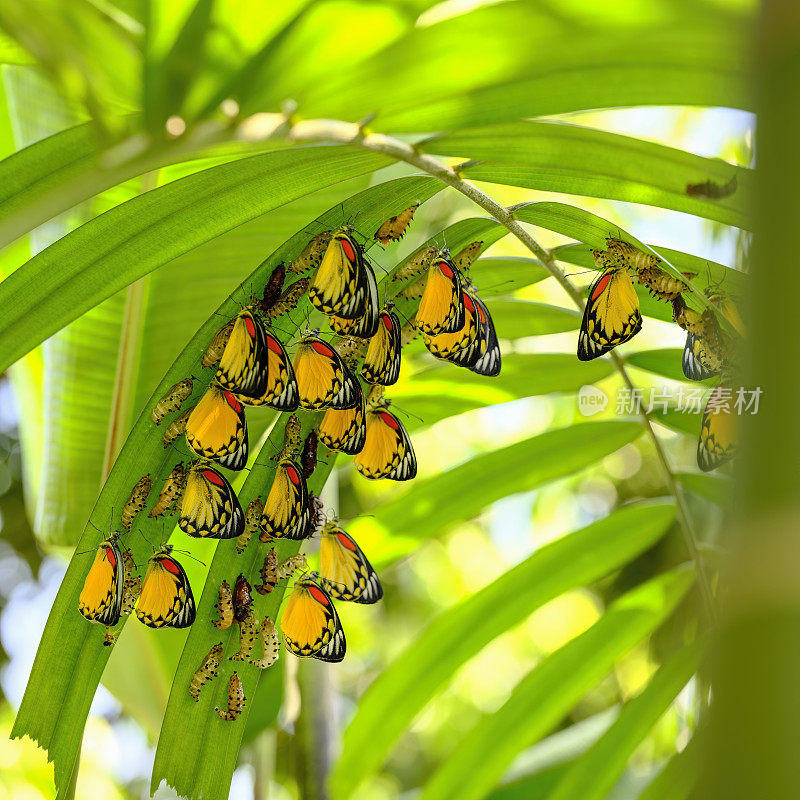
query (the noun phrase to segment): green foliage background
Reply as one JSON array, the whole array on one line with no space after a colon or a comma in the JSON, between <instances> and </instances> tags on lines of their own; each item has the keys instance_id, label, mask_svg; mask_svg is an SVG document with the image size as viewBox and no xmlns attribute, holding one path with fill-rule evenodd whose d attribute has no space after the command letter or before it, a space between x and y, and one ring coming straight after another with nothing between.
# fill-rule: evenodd
<instances>
[{"instance_id":1,"label":"green foliage background","mask_svg":"<svg viewBox=\"0 0 800 800\"><path fill-rule=\"evenodd\" d=\"M59 798L85 793L99 768L80 752L92 700L101 681L156 747L151 790L165 782L185 798L226 798L237 764L252 767L254 795L381 799L416 791L423 800L689 798L697 782L708 701L710 614L697 589L698 574L717 578L733 501L729 474L699 475L693 461L699 420L672 410L621 419L612 406L596 420L580 417L573 397L583 384L599 384L610 396L629 379L639 388L684 383L669 307L641 295L646 330L615 358L580 364L573 353L581 312L551 277L556 263L580 289L593 279L591 251L612 235L638 241L624 229L645 208L690 214L741 243L736 263L714 264L682 250L681 240L653 243L668 269L693 272L698 295L711 280L742 296L751 291L747 260L757 182L747 144L732 142L725 160L603 129L601 109L637 106L756 108L751 54L754 8L735 0L655 0L645 3L527 0L459 6L416 0L306 0L267 5L245 0L20 0L0 4L0 277L0 360L17 400L26 508L37 542L49 555L72 555L43 636L11 735L32 737L48 753ZM187 374L201 375L200 358L214 330L262 287L276 263L294 258L313 234L352 218L365 235L416 199L423 203L403 243L370 251L392 293L391 273L426 242L445 240L453 251L478 238L485 244L472 274L491 310L505 350L503 375L491 381L431 360L418 340L405 349L401 381L390 391L418 445L422 475L408 486L365 486L344 459L329 459L314 477L384 577L386 600L377 609L342 609L350 651L342 668L281 661L263 676L244 672L247 712L228 726L212 714L226 687L218 680L196 705L185 693L189 678L219 633L206 624L220 580L258 569L254 547L244 557L140 519L126 542L141 563L157 538L187 546L210 566L186 563L198 602L198 622L188 631L153 632L127 624L113 653L76 612L76 599L99 537L139 476L150 471L157 487L180 456L163 448L148 413L165 389ZM532 252L462 193L332 122L337 120L414 145L415 156L434 156L498 200L548 250ZM268 486L285 419L251 410L251 471L235 484L244 505ZM18 481L3 498L2 536L30 556ZM687 196L686 184L735 178L738 190L718 200ZM14 749L15 780L33 787L31 752ZM287 341L308 318L307 304L279 322ZM275 618L281 597L259 598L257 613ZM111 789L137 797L147 789L134 784Z\"/></svg>"}]
</instances>

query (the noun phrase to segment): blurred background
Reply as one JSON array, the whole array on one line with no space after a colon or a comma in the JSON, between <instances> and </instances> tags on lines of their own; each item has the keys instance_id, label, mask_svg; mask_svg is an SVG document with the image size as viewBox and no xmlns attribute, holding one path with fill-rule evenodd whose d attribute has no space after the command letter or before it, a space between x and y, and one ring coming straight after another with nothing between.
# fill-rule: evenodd
<instances>
[{"instance_id":1,"label":"blurred background","mask_svg":"<svg viewBox=\"0 0 800 800\"><path fill-rule=\"evenodd\" d=\"M555 281L547 277L524 287L479 287L505 300L532 301L556 310L525 318L494 316L505 357L524 355L543 355L540 375L524 374L511 380L465 381L455 368L435 363L417 339L405 352L400 382L390 393L413 438L420 474L411 485L363 481L347 459L338 464L324 491L381 575L386 597L374 607L339 606L348 641L348 657L339 665L305 664L283 654L263 693L261 711L248 725L230 797L314 798L298 762L338 757L343 733L369 685L412 646L434 618L454 608L556 539L600 520L625 503L669 495L651 443L639 433L564 475L554 467L500 489L488 490L476 518L415 529L421 511L405 520L396 512L422 483L435 497L437 479L456 469L479 483L485 455L546 432L585 424L576 396L584 384L597 385L611 400L593 420L620 419L615 403L624 384L608 364L581 365L574 356L579 319ZM110 466L109 409L118 402L120 330L131 301L128 288L97 305L0 376L0 798L53 797L52 766L30 740L7 739L29 675L39 638L72 551ZM514 687L542 661L599 621L611 603L639 584L689 560L675 525L655 545L596 582L567 591L524 617L466 661L426 703L379 768L353 791L357 800L414 797L465 733L505 703ZM31 18L48 5L27 2L1 9L0 154L5 156L88 119L101 119L113 141L114 124L137 112L138 78L128 62L136 57L103 37L110 22L134 31L148 20L143 0L64 4L54 19ZM317 215L356 191L415 170L397 165L306 195L202 245L138 281L144 310L126 406L128 428L193 332L270 251ZM102 678L85 730L76 797L147 797L155 745L185 632L155 633L133 624L125 628ZM319 2L287 36L274 59L275 81L250 100L250 110L274 111L274 98L294 98L326 72L344 70L415 31L435 35L438 26L479 27L486 7L519 3L393 1L389 2ZM665 624L630 648L539 742L517 754L491 799L547 797L571 764L607 731L625 703L642 692L667 656L697 628L697 598L693 590ZM744 167L754 164L754 115L738 109L655 105L539 117L644 139ZM617 200L479 182L502 205L549 199L580 206L646 241L746 271L750 233L684 212ZM601 4L574 0L522 4L539 26L519 34L530 49L623 28L629 33L683 25L688 4L662 1ZM729 474L698 475L695 458L698 418L672 413L655 423L659 440L681 482L704 552L713 564L731 498ZM608 794L614 800L637 798L693 736L704 701L693 678L646 731ZM146 190L211 166L224 154L153 169L94 196L36 228L0 252L2 276L82 223ZM622 349L634 384L675 397L684 383L674 368L686 335L671 323L648 318L643 331ZM224 86L234 52L252 50L261 5L240 1L237 25L218 29L204 58L189 58L183 68L197 71L189 97L212 95L204 83ZM446 188L422 206L400 248L374 257L390 264L457 221L482 215L465 198ZM699 2L693 31L720 19L748 20L748 2ZM481 254L486 259L526 258L531 254L508 235ZM326 727L309 745L302 732L316 718L301 697L311 698ZM536 239L550 249L573 240L536 228ZM575 283L586 287L597 273L564 263ZM250 431L264 431L272 417L255 409ZM359 45L343 52L337 41L346 30ZM87 8L104 20L103 26L82 25ZM301 6L289 2L273 13L287 19ZM259 34L281 28L277 19L260 20ZM385 75L388 96L405 76ZM95 107L84 84L95 75ZM226 57L219 43L226 35L233 41ZM175 797L164 785L155 797ZM295 58L311 42L308 59Z\"/></svg>"}]
</instances>

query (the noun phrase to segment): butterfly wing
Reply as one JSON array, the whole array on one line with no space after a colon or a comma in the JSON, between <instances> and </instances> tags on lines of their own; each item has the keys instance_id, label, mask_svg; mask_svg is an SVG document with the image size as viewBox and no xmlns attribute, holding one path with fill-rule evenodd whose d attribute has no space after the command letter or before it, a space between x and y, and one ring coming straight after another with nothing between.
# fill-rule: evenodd
<instances>
[{"instance_id":1,"label":"butterfly wing","mask_svg":"<svg viewBox=\"0 0 800 800\"><path fill-rule=\"evenodd\" d=\"M361 401L355 408L342 410L329 408L323 417L318 429L319 438L329 449L351 455L358 453L363 447L366 435L366 430L363 394Z\"/></svg>"},{"instance_id":2,"label":"butterfly wing","mask_svg":"<svg viewBox=\"0 0 800 800\"><path fill-rule=\"evenodd\" d=\"M383 597L383 589L375 571L358 545L348 533L334 523L327 523L323 529L320 547L320 583L330 596L336 599L367 604L375 603Z\"/></svg>"},{"instance_id":3,"label":"butterfly wing","mask_svg":"<svg viewBox=\"0 0 800 800\"><path fill-rule=\"evenodd\" d=\"M233 328L222 355L215 378L218 384L225 389L247 396L256 397L263 394L267 379L267 355L265 351L265 331L263 322L246 308L236 317Z\"/></svg>"},{"instance_id":4,"label":"butterfly wing","mask_svg":"<svg viewBox=\"0 0 800 800\"><path fill-rule=\"evenodd\" d=\"M326 314L339 316L348 319L356 319L364 313L366 307L368 291L367 278L360 246L346 231L340 230L333 235L322 259L314 275L309 291L309 299L316 308Z\"/></svg>"},{"instance_id":5,"label":"butterfly wing","mask_svg":"<svg viewBox=\"0 0 800 800\"><path fill-rule=\"evenodd\" d=\"M281 619L281 628L285 645L289 651L299 656L308 656L329 662L338 662L343 659L346 651L346 640L337 612L327 592L314 581L310 575L298 580L288 600Z\"/></svg>"},{"instance_id":6,"label":"butterfly wing","mask_svg":"<svg viewBox=\"0 0 800 800\"><path fill-rule=\"evenodd\" d=\"M464 309L461 280L458 271L449 259L442 258L433 262L428 269L427 277L416 317L416 325L423 334L434 335L442 333L450 333L460 330L464 324Z\"/></svg>"},{"instance_id":7,"label":"butterfly wing","mask_svg":"<svg viewBox=\"0 0 800 800\"><path fill-rule=\"evenodd\" d=\"M397 381L399 374L401 357L400 324L398 316L392 311L384 309L380 314L378 327L376 332L370 339L361 370L362 377L369 383L387 386L393 385Z\"/></svg>"},{"instance_id":8,"label":"butterfly wing","mask_svg":"<svg viewBox=\"0 0 800 800\"><path fill-rule=\"evenodd\" d=\"M424 341L431 354L440 359L449 361L460 366L471 367L477 361L481 354L481 330L480 319L471 296L466 292L461 292L465 309L464 324L458 331L433 335L424 334Z\"/></svg>"},{"instance_id":9,"label":"butterfly wing","mask_svg":"<svg viewBox=\"0 0 800 800\"><path fill-rule=\"evenodd\" d=\"M122 608L124 581L124 564L121 552L114 537L103 541L97 551L84 583L79 599L79 611L87 620L109 626L115 625L119 620Z\"/></svg>"},{"instance_id":10,"label":"butterfly wing","mask_svg":"<svg viewBox=\"0 0 800 800\"><path fill-rule=\"evenodd\" d=\"M292 459L282 459L278 465L270 491L265 501L261 519L261 526L270 537L301 540L307 537L310 520L307 485L300 466Z\"/></svg>"},{"instance_id":11,"label":"butterfly wing","mask_svg":"<svg viewBox=\"0 0 800 800\"><path fill-rule=\"evenodd\" d=\"M366 278L368 291L365 312L355 320L350 320L336 316L330 316L330 322L331 329L343 336L352 336L358 338L369 338L375 334L379 323L379 300L377 282L372 268L366 261L363 266Z\"/></svg>"},{"instance_id":12,"label":"butterfly wing","mask_svg":"<svg viewBox=\"0 0 800 800\"><path fill-rule=\"evenodd\" d=\"M699 468L705 472L713 470L732 458L735 454L737 447L737 435L738 421L736 412L729 402L725 403L723 393L727 388L721 385L714 389L710 395L701 420L701 428L697 451L697 460Z\"/></svg>"},{"instance_id":13,"label":"butterfly wing","mask_svg":"<svg viewBox=\"0 0 800 800\"><path fill-rule=\"evenodd\" d=\"M361 392L357 381L334 349L327 343L317 337L305 337L298 346L294 361L294 367L299 393L299 403L301 407L310 410L318 410L329 407L340 408L351 408L357 405Z\"/></svg>"},{"instance_id":14,"label":"butterfly wing","mask_svg":"<svg viewBox=\"0 0 800 800\"><path fill-rule=\"evenodd\" d=\"M244 408L233 393L212 384L192 411L187 419L185 436L188 446L202 458L222 461L228 457L226 465L233 469L242 469L247 458L247 432ZM240 466L229 466L240 462Z\"/></svg>"},{"instance_id":15,"label":"butterfly wing","mask_svg":"<svg viewBox=\"0 0 800 800\"><path fill-rule=\"evenodd\" d=\"M628 341L641 330L642 322L638 299L629 276L624 269L609 269L602 273L594 282L589 291L578 340L578 358L583 361L591 360L608 352L618 345Z\"/></svg>"},{"instance_id":16,"label":"butterfly wing","mask_svg":"<svg viewBox=\"0 0 800 800\"><path fill-rule=\"evenodd\" d=\"M493 377L500 374L502 363L502 359L495 327L490 313L484 302L476 294L472 295L481 325L481 353L477 361L469 368L478 374L489 377Z\"/></svg>"},{"instance_id":17,"label":"butterfly wing","mask_svg":"<svg viewBox=\"0 0 800 800\"><path fill-rule=\"evenodd\" d=\"M188 471L182 500L179 527L189 535L198 538L228 539L237 537L244 531L244 515L236 495L227 480L216 470L207 465L199 464Z\"/></svg>"},{"instance_id":18,"label":"butterfly wing","mask_svg":"<svg viewBox=\"0 0 800 800\"><path fill-rule=\"evenodd\" d=\"M355 456L354 463L359 472L365 477L371 479L387 478L392 480L403 481L415 478L417 471L417 462L411 441L402 423L384 407L369 410L367 415L365 443L360 453Z\"/></svg>"},{"instance_id":19,"label":"butterfly wing","mask_svg":"<svg viewBox=\"0 0 800 800\"><path fill-rule=\"evenodd\" d=\"M260 397L254 398L237 395L237 399L246 405L259 406L269 406L281 411L293 411L297 409L299 402L298 389L292 364L282 343L267 330L265 334L267 367L266 371L267 379L264 392Z\"/></svg>"},{"instance_id":20,"label":"butterfly wing","mask_svg":"<svg viewBox=\"0 0 800 800\"><path fill-rule=\"evenodd\" d=\"M190 626L195 620L196 608L188 578L182 566L168 553L162 552L155 554L150 560L136 608L137 617L145 625L152 628L172 627L183 628Z\"/></svg>"},{"instance_id":21,"label":"butterfly wing","mask_svg":"<svg viewBox=\"0 0 800 800\"><path fill-rule=\"evenodd\" d=\"M688 379L696 381L704 380L718 374L704 363L704 352L702 343L698 337L688 332L684 348L682 358L682 366L684 374Z\"/></svg>"}]
</instances>

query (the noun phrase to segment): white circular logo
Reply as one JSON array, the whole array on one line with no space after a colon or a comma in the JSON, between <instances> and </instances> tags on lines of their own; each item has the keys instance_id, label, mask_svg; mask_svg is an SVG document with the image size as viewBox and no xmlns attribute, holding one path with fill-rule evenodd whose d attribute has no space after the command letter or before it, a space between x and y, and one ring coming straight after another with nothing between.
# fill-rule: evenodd
<instances>
[{"instance_id":1,"label":"white circular logo","mask_svg":"<svg viewBox=\"0 0 800 800\"><path fill-rule=\"evenodd\" d=\"M580 413L587 417L592 416L605 410L608 404L608 396L600 389L592 385L583 385L579 391L578 396L578 404Z\"/></svg>"}]
</instances>

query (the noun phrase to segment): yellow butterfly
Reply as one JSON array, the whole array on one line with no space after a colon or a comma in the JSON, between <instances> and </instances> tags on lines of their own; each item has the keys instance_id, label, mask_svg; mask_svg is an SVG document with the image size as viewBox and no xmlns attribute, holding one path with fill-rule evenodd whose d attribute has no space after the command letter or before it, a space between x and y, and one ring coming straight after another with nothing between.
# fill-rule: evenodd
<instances>
[{"instance_id":1,"label":"yellow butterfly","mask_svg":"<svg viewBox=\"0 0 800 800\"><path fill-rule=\"evenodd\" d=\"M360 385L333 347L318 337L315 332L311 331L299 341L293 364L299 392L299 403L302 408L310 410L318 410L330 407L338 409L352 408L358 404L361 393Z\"/></svg>"},{"instance_id":2,"label":"yellow butterfly","mask_svg":"<svg viewBox=\"0 0 800 800\"><path fill-rule=\"evenodd\" d=\"M445 332L433 335L424 334L423 338L426 346L431 354L440 359L449 361L460 366L471 367L477 361L481 354L481 328L480 319L471 296L467 292L462 290L462 300L464 307L464 322L461 328L453 332Z\"/></svg>"},{"instance_id":3,"label":"yellow butterfly","mask_svg":"<svg viewBox=\"0 0 800 800\"><path fill-rule=\"evenodd\" d=\"M237 398L244 404L254 406L268 406L283 411L293 411L297 409L299 401L298 389L293 366L282 343L270 332L265 330L265 352L266 364L265 371L266 381L263 394L257 397L248 397L237 394Z\"/></svg>"},{"instance_id":4,"label":"yellow butterfly","mask_svg":"<svg viewBox=\"0 0 800 800\"><path fill-rule=\"evenodd\" d=\"M460 275L453 263L447 257L440 257L432 262L428 269L424 288L416 316L416 326L424 334L433 335L457 331L464 326L464 308Z\"/></svg>"},{"instance_id":5,"label":"yellow butterfly","mask_svg":"<svg viewBox=\"0 0 800 800\"><path fill-rule=\"evenodd\" d=\"M310 513L306 481L300 466L290 458L282 458L278 464L273 482L264 504L260 524L267 536L297 540L307 538L310 519Z\"/></svg>"},{"instance_id":6,"label":"yellow butterfly","mask_svg":"<svg viewBox=\"0 0 800 800\"><path fill-rule=\"evenodd\" d=\"M317 582L318 573L310 573L298 579L289 597L281 619L281 628L285 645L288 650L298 656L310 656L326 662L339 662L344 658L346 650L346 640L338 615L329 595Z\"/></svg>"},{"instance_id":7,"label":"yellow butterfly","mask_svg":"<svg viewBox=\"0 0 800 800\"><path fill-rule=\"evenodd\" d=\"M320 547L320 583L330 596L336 599L366 604L375 603L383 597L383 589L376 573L361 549L349 534L342 529L336 522L328 522L322 527Z\"/></svg>"},{"instance_id":8,"label":"yellow butterfly","mask_svg":"<svg viewBox=\"0 0 800 800\"><path fill-rule=\"evenodd\" d=\"M195 462L188 469L182 501L179 527L189 535L199 538L229 539L238 537L244 530L244 515L237 497L227 480L207 463Z\"/></svg>"},{"instance_id":9,"label":"yellow butterfly","mask_svg":"<svg viewBox=\"0 0 800 800\"><path fill-rule=\"evenodd\" d=\"M415 478L417 471L417 464L415 454L409 437L404 427L397 417L388 411L388 404L385 401L368 409L366 415L366 434L364 446L354 459L355 466L364 477L371 479L387 478L392 480L403 481Z\"/></svg>"},{"instance_id":10,"label":"yellow butterfly","mask_svg":"<svg viewBox=\"0 0 800 800\"><path fill-rule=\"evenodd\" d=\"M642 319L639 307L639 300L625 267L615 267L606 270L596 279L590 288L579 334L577 355L580 360L588 361L607 353L615 347L631 339L642 328Z\"/></svg>"},{"instance_id":11,"label":"yellow butterfly","mask_svg":"<svg viewBox=\"0 0 800 800\"><path fill-rule=\"evenodd\" d=\"M361 376L369 383L386 386L393 385L399 377L401 349L400 332L401 328L398 316L387 306L380 312L378 325L376 333L370 339L363 364L361 368Z\"/></svg>"},{"instance_id":12,"label":"yellow butterfly","mask_svg":"<svg viewBox=\"0 0 800 800\"><path fill-rule=\"evenodd\" d=\"M738 415L733 402L731 387L722 383L710 393L701 421L701 428L697 451L698 466L704 471L711 471L732 458L737 450Z\"/></svg>"},{"instance_id":13,"label":"yellow butterfly","mask_svg":"<svg viewBox=\"0 0 800 800\"><path fill-rule=\"evenodd\" d=\"M469 369L480 375L493 377L500 374L502 363L502 359L495 327L490 313L484 302L478 297L477 293L471 292L471 296L474 302L481 326L480 338L481 342L481 353L478 359Z\"/></svg>"},{"instance_id":14,"label":"yellow butterfly","mask_svg":"<svg viewBox=\"0 0 800 800\"><path fill-rule=\"evenodd\" d=\"M247 462L248 444L246 419L243 407L234 394L212 383L188 417L185 434L187 443L191 449L201 457L214 460L231 470L241 470Z\"/></svg>"},{"instance_id":15,"label":"yellow butterfly","mask_svg":"<svg viewBox=\"0 0 800 800\"><path fill-rule=\"evenodd\" d=\"M711 358L706 345L700 336L688 332L682 358L682 366L684 374L690 380L703 380L718 374L718 361ZM731 297L716 290L709 288L706 293L708 297L740 334L744 334L744 326L737 307Z\"/></svg>"},{"instance_id":16,"label":"yellow butterfly","mask_svg":"<svg viewBox=\"0 0 800 800\"><path fill-rule=\"evenodd\" d=\"M330 408L326 411L318 428L319 439L331 450L354 455L362 450L366 436L365 409L363 395L358 405L351 409L339 410Z\"/></svg>"},{"instance_id":17,"label":"yellow butterfly","mask_svg":"<svg viewBox=\"0 0 800 800\"><path fill-rule=\"evenodd\" d=\"M309 291L309 299L316 308L326 314L339 316L348 319L356 319L365 312L368 292L367 277L361 247L351 235L352 227L346 226L333 234L322 259L314 275Z\"/></svg>"},{"instance_id":18,"label":"yellow butterfly","mask_svg":"<svg viewBox=\"0 0 800 800\"><path fill-rule=\"evenodd\" d=\"M113 533L100 544L86 578L79 599L79 611L87 620L109 626L116 625L120 618L122 607L125 571L122 555L118 545L119 533Z\"/></svg>"},{"instance_id":19,"label":"yellow butterfly","mask_svg":"<svg viewBox=\"0 0 800 800\"><path fill-rule=\"evenodd\" d=\"M171 555L173 548L169 545L163 545L150 559L136 608L136 615L141 622L152 629L165 627L184 628L192 624L196 615L196 608L190 585L184 569Z\"/></svg>"},{"instance_id":20,"label":"yellow butterfly","mask_svg":"<svg viewBox=\"0 0 800 800\"><path fill-rule=\"evenodd\" d=\"M224 349L215 378L216 382L224 389L245 396L257 397L263 394L267 380L267 356L265 348L265 330L262 321L248 309L244 309L235 318L233 327Z\"/></svg>"},{"instance_id":21,"label":"yellow butterfly","mask_svg":"<svg viewBox=\"0 0 800 800\"><path fill-rule=\"evenodd\" d=\"M343 336L350 336L358 338L368 338L374 335L378 327L379 302L377 282L371 266L365 262L363 268L366 276L368 291L368 296L364 313L353 321L333 314L329 319L331 330Z\"/></svg>"}]
</instances>

